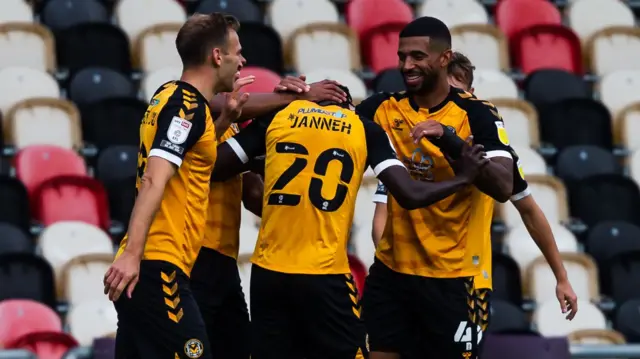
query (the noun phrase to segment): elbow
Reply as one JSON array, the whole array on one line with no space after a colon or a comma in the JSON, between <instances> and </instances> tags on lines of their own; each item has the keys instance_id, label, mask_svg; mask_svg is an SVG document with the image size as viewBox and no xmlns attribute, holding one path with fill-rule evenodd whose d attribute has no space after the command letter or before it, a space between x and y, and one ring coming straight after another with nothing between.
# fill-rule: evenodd
<instances>
[{"instance_id":1,"label":"elbow","mask_svg":"<svg viewBox=\"0 0 640 359\"><path fill-rule=\"evenodd\" d=\"M500 191L500 192L495 194L493 197L494 199L500 203L504 203L508 202L511 196L512 195L508 192L504 191Z\"/></svg>"},{"instance_id":2,"label":"elbow","mask_svg":"<svg viewBox=\"0 0 640 359\"><path fill-rule=\"evenodd\" d=\"M397 203L403 208L407 210L412 210L417 209L421 207L421 203L413 198L409 195L408 194L404 194L400 196L394 196L396 200Z\"/></svg>"}]
</instances>

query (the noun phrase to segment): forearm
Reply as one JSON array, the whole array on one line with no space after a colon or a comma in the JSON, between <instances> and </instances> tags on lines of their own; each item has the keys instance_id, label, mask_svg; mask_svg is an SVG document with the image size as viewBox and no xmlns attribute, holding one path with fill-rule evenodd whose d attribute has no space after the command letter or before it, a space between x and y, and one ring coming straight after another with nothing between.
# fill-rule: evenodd
<instances>
[{"instance_id":1,"label":"forearm","mask_svg":"<svg viewBox=\"0 0 640 359\"><path fill-rule=\"evenodd\" d=\"M495 199L497 201L504 203L509 200L513 189L513 175L512 170L508 169L507 166L495 161L490 161L481 171L481 172L474 182L474 184L479 190Z\"/></svg>"},{"instance_id":2,"label":"forearm","mask_svg":"<svg viewBox=\"0 0 640 359\"><path fill-rule=\"evenodd\" d=\"M157 184L150 178L143 178L132 212L128 229L128 238L125 250L141 258L143 253L150 226L161 203L164 190L164 184Z\"/></svg>"},{"instance_id":3,"label":"forearm","mask_svg":"<svg viewBox=\"0 0 640 359\"><path fill-rule=\"evenodd\" d=\"M293 101L299 98L299 94L281 93L250 93L249 98L242 108L242 115L235 121L243 121L267 114L289 104ZM224 97L221 95L215 95L210 104L213 109L219 109L224 107Z\"/></svg>"},{"instance_id":4,"label":"forearm","mask_svg":"<svg viewBox=\"0 0 640 359\"><path fill-rule=\"evenodd\" d=\"M387 207L386 203L376 203L373 221L372 226L372 238L374 245L376 248L383 234L387 219Z\"/></svg>"},{"instance_id":5,"label":"forearm","mask_svg":"<svg viewBox=\"0 0 640 359\"><path fill-rule=\"evenodd\" d=\"M216 135L216 139L219 141L221 137L225 134L228 129L233 121L231 121L223 115L220 115L214 122L215 131Z\"/></svg>"},{"instance_id":6,"label":"forearm","mask_svg":"<svg viewBox=\"0 0 640 359\"><path fill-rule=\"evenodd\" d=\"M468 180L460 176L457 176L450 180L439 182L422 182L414 181L397 195L391 189L389 185L387 187L396 200L403 208L411 210L428 206L450 196L470 184Z\"/></svg>"},{"instance_id":7,"label":"forearm","mask_svg":"<svg viewBox=\"0 0 640 359\"><path fill-rule=\"evenodd\" d=\"M554 238L550 225L543 212L531 196L528 196L515 203L520 212L523 222L532 238L542 253L552 270L557 281L562 281L567 279L566 269L564 267L563 262Z\"/></svg>"},{"instance_id":8,"label":"forearm","mask_svg":"<svg viewBox=\"0 0 640 359\"><path fill-rule=\"evenodd\" d=\"M252 173L245 173L243 176L243 203L245 208L257 216L261 218L262 211L263 197L264 185L262 180L259 175Z\"/></svg>"}]
</instances>

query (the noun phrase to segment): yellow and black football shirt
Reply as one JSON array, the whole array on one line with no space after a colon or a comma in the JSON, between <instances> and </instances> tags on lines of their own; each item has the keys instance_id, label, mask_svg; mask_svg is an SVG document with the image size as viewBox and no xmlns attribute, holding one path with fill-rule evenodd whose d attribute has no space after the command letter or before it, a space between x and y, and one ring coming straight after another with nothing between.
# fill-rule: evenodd
<instances>
[{"instance_id":1,"label":"yellow and black football shirt","mask_svg":"<svg viewBox=\"0 0 640 359\"><path fill-rule=\"evenodd\" d=\"M239 134L226 141L242 162L247 163L249 159L266 153L265 164L265 191L263 201L262 223L252 262L261 267L278 272L302 274L345 274L350 272L347 254L347 243L352 223L356 198L365 170L370 165L377 174L392 166L404 166L397 159L389 141L383 130L370 120L361 120L354 112L338 106L320 106L310 101L295 101L269 118L256 120Z\"/></svg>"},{"instance_id":2,"label":"yellow and black football shirt","mask_svg":"<svg viewBox=\"0 0 640 359\"><path fill-rule=\"evenodd\" d=\"M207 99L194 87L187 83L179 81L172 81L161 86L154 95L141 122L136 186L138 190L149 157L155 156L165 159L179 168L166 185L160 207L154 218L149 231L142 260L157 260L169 262L181 269L185 274L189 275L202 244L206 220L206 212L208 201L210 178L217 156L217 143L215 129ZM124 235L117 256L123 251L127 244L128 235Z\"/></svg>"},{"instance_id":3,"label":"yellow and black football shirt","mask_svg":"<svg viewBox=\"0 0 640 359\"><path fill-rule=\"evenodd\" d=\"M484 242L490 240L490 229L494 200L473 186L469 187L428 207L414 210L405 210L389 195L388 216L384 231L376 253L377 258L394 271L407 274L429 277L453 278L479 275L485 259ZM511 157L508 138L503 121L496 108L489 102L478 99L471 94L451 87L450 92L442 103L430 109L419 108L406 93L379 93L365 100L357 108L357 112L367 118L371 118L383 128L388 135L400 159L409 170L413 178L422 181L445 181L455 176L454 172L440 150L425 138L415 145L409 131L419 122L432 119L452 128L460 138L466 139L470 135L474 135L474 143L484 145L488 157Z\"/></svg>"},{"instance_id":4,"label":"yellow and black football shirt","mask_svg":"<svg viewBox=\"0 0 640 359\"><path fill-rule=\"evenodd\" d=\"M238 175L223 182L216 182L211 185L209 196L209 204L206 227L203 246L215 250L224 255L237 259L239 248L239 234L241 222L242 198L242 176ZM239 127L233 123L220 139L221 143L227 140L239 132Z\"/></svg>"}]
</instances>

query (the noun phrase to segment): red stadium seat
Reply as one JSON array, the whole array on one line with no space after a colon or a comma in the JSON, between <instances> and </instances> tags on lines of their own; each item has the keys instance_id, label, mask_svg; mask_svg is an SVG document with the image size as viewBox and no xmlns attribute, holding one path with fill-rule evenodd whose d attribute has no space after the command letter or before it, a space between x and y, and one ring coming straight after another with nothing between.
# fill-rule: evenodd
<instances>
[{"instance_id":1,"label":"red stadium seat","mask_svg":"<svg viewBox=\"0 0 640 359\"><path fill-rule=\"evenodd\" d=\"M346 19L349 26L355 30L361 40L372 30L388 24L406 24L414 19L411 7L402 0L352 0L347 4L346 11Z\"/></svg>"},{"instance_id":2,"label":"red stadium seat","mask_svg":"<svg viewBox=\"0 0 640 359\"><path fill-rule=\"evenodd\" d=\"M351 272L353 276L356 286L358 290L358 295L361 299L364 289L366 276L367 276L367 269L360 259L354 255L349 254L348 257Z\"/></svg>"},{"instance_id":3,"label":"red stadium seat","mask_svg":"<svg viewBox=\"0 0 640 359\"><path fill-rule=\"evenodd\" d=\"M551 2L547 0L500 0L497 5L495 11L496 22L510 41L519 32L524 29L534 25L547 24L561 25L562 20L561 15L556 6Z\"/></svg>"},{"instance_id":4,"label":"red stadium seat","mask_svg":"<svg viewBox=\"0 0 640 359\"><path fill-rule=\"evenodd\" d=\"M280 82L281 78L278 74L270 70L264 68L249 66L245 67L241 70L241 77L249 76L252 75L256 77L255 81L253 83L243 87L243 92L273 92L276 85Z\"/></svg>"},{"instance_id":5,"label":"red stadium seat","mask_svg":"<svg viewBox=\"0 0 640 359\"><path fill-rule=\"evenodd\" d=\"M576 74L582 74L583 71L580 40L572 30L560 25L535 25L519 32L513 39L511 48L514 65L521 68L522 72L528 74L541 69L561 69Z\"/></svg>"},{"instance_id":6,"label":"red stadium seat","mask_svg":"<svg viewBox=\"0 0 640 359\"><path fill-rule=\"evenodd\" d=\"M16 175L25 186L31 198L33 194L41 184L51 178L61 175L86 175L86 166L83 159L77 154L71 150L51 145L36 145L34 146L29 146L19 151L15 158Z\"/></svg>"},{"instance_id":7,"label":"red stadium seat","mask_svg":"<svg viewBox=\"0 0 640 359\"><path fill-rule=\"evenodd\" d=\"M36 354L39 359L59 359L63 358L66 352L73 348L78 346L78 342L68 334L60 332L48 332L44 333L34 333L23 336L14 344L13 349L24 349Z\"/></svg>"},{"instance_id":8,"label":"red stadium seat","mask_svg":"<svg viewBox=\"0 0 640 359\"><path fill-rule=\"evenodd\" d=\"M107 195L105 190L99 181L89 177L77 176L60 176L51 179L43 184L35 194L35 210L34 217L46 226L61 221L81 221L108 230L110 224Z\"/></svg>"},{"instance_id":9,"label":"red stadium seat","mask_svg":"<svg viewBox=\"0 0 640 359\"><path fill-rule=\"evenodd\" d=\"M46 333L51 332L55 333L62 332L62 325L60 317L52 309L45 305L36 301L28 300L13 299L0 302L0 324L0 347L10 348L15 346L22 337L35 333Z\"/></svg>"},{"instance_id":10,"label":"red stadium seat","mask_svg":"<svg viewBox=\"0 0 640 359\"><path fill-rule=\"evenodd\" d=\"M245 120L247 121L245 121L241 122L237 125L241 128L239 129L243 129L247 127L252 121L253 120Z\"/></svg>"},{"instance_id":11,"label":"red stadium seat","mask_svg":"<svg viewBox=\"0 0 640 359\"><path fill-rule=\"evenodd\" d=\"M365 62L376 74L388 69L397 68L398 64L398 58L397 53L399 42L399 34L406 24L397 22L396 24L389 24L373 29L361 42L362 51L365 58Z\"/></svg>"}]
</instances>

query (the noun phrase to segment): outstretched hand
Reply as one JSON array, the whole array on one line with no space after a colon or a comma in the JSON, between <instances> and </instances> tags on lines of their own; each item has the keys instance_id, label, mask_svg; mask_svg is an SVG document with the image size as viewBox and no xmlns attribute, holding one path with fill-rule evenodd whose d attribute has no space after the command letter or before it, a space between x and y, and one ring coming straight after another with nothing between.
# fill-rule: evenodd
<instances>
[{"instance_id":1,"label":"outstretched hand","mask_svg":"<svg viewBox=\"0 0 640 359\"><path fill-rule=\"evenodd\" d=\"M249 93L241 93L239 92L243 87L252 83L255 81L255 76L246 76L235 81L233 92L223 94L225 101L221 113L221 117L231 122L235 122L241 115L243 106L245 105L249 98Z\"/></svg>"},{"instance_id":2,"label":"outstretched hand","mask_svg":"<svg viewBox=\"0 0 640 359\"><path fill-rule=\"evenodd\" d=\"M275 87L274 92L289 92L299 94L301 99L302 99L314 102L327 101L331 101L339 103L345 102L347 99L347 94L338 86L341 84L333 80L324 80L310 84L306 84L306 75L301 75L297 77L293 76L287 76L281 80L279 84Z\"/></svg>"}]
</instances>

